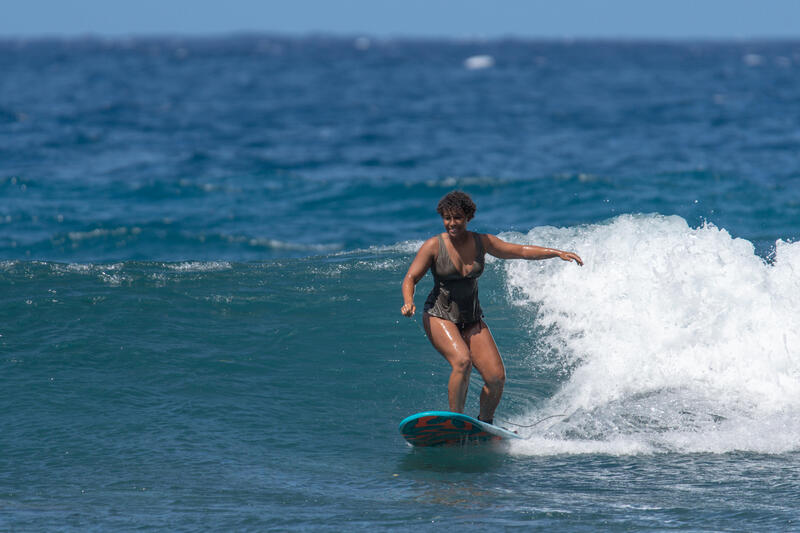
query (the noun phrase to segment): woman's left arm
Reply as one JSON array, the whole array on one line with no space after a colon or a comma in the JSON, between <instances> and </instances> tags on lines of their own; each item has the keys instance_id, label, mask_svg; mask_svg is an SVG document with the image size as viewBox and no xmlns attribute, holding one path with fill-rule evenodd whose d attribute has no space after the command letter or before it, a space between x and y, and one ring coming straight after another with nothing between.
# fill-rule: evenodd
<instances>
[{"instance_id":1,"label":"woman's left arm","mask_svg":"<svg viewBox=\"0 0 800 533\"><path fill-rule=\"evenodd\" d=\"M481 238L485 249L489 254L502 259L519 259L536 260L553 258L558 257L565 261L574 261L582 267L583 261L576 253L530 245L524 245L506 242L493 235L487 234L482 234Z\"/></svg>"}]
</instances>

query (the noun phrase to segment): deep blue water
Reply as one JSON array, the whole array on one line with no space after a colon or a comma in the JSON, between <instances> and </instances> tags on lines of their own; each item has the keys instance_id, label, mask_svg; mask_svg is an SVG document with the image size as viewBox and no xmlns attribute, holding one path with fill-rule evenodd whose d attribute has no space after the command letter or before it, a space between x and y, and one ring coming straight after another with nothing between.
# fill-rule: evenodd
<instances>
[{"instance_id":1,"label":"deep blue water","mask_svg":"<svg viewBox=\"0 0 800 533\"><path fill-rule=\"evenodd\" d=\"M424 41L246 36L236 38L0 41L0 493L0 530L415 530L439 527L562 530L798 530L800 443L800 201L800 42L650 42ZM526 438L509 446L417 451L406 446L395 425L415 411L446 408L447 365L423 337L418 321L400 317L400 282L420 242L441 229L434 205L454 187L470 192L479 208L470 228L512 240L576 250L587 265L492 260L481 280L481 302L506 364L509 379L497 419ZM466 412L476 411L480 380L474 376ZM427 277L417 289L418 306L431 286Z\"/></svg>"}]
</instances>

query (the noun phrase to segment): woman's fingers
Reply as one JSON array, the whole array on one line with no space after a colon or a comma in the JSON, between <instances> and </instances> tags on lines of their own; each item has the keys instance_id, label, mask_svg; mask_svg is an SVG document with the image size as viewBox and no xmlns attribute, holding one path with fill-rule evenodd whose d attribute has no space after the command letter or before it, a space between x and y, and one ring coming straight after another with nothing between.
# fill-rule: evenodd
<instances>
[{"instance_id":1,"label":"woman's fingers","mask_svg":"<svg viewBox=\"0 0 800 533\"><path fill-rule=\"evenodd\" d=\"M409 317L414 315L415 311L415 305L411 304L404 304L401 308L401 313L405 316Z\"/></svg>"},{"instance_id":2,"label":"woman's fingers","mask_svg":"<svg viewBox=\"0 0 800 533\"><path fill-rule=\"evenodd\" d=\"M560 256L562 260L569 261L575 261L578 265L583 266L583 262L581 258L576 254L571 252L563 252Z\"/></svg>"}]
</instances>

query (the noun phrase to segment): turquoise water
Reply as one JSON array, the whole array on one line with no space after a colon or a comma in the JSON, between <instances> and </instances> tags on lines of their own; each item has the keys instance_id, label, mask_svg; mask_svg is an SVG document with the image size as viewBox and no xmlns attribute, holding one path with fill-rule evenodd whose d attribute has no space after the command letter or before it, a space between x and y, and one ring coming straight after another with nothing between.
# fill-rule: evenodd
<instances>
[{"instance_id":1,"label":"turquoise water","mask_svg":"<svg viewBox=\"0 0 800 533\"><path fill-rule=\"evenodd\" d=\"M221 39L7 41L0 43L0 121L0 530L415 530L441 527L561 530L797 530L800 388L800 282L798 137L800 45L793 43L591 43L375 41L249 37ZM482 307L506 363L508 382L497 420L525 437L507 446L414 450L397 433L397 422L416 411L446 408L447 365L428 344L418 320L400 317L400 282L419 244L442 227L434 209L439 197L455 187L471 193L479 206L471 228L515 241L576 250L587 263L582 269L563 262L489 261L480 286ZM491 54L494 66L475 70L466 58ZM465 411L475 414L480 381L474 378ZM431 286L427 277L417 289L418 306Z\"/></svg>"}]
</instances>

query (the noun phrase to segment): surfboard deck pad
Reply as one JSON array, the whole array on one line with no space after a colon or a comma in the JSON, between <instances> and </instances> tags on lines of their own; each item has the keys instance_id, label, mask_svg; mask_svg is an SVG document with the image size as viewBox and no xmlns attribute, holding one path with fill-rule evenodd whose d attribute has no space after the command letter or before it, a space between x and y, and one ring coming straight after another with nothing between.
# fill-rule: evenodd
<instances>
[{"instance_id":1,"label":"surfboard deck pad","mask_svg":"<svg viewBox=\"0 0 800 533\"><path fill-rule=\"evenodd\" d=\"M520 439L519 435L503 428L486 423L464 414L445 411L426 411L409 416L400 422L399 430L407 442L414 446L427 446L456 445L480 442L501 441L507 439Z\"/></svg>"}]
</instances>

